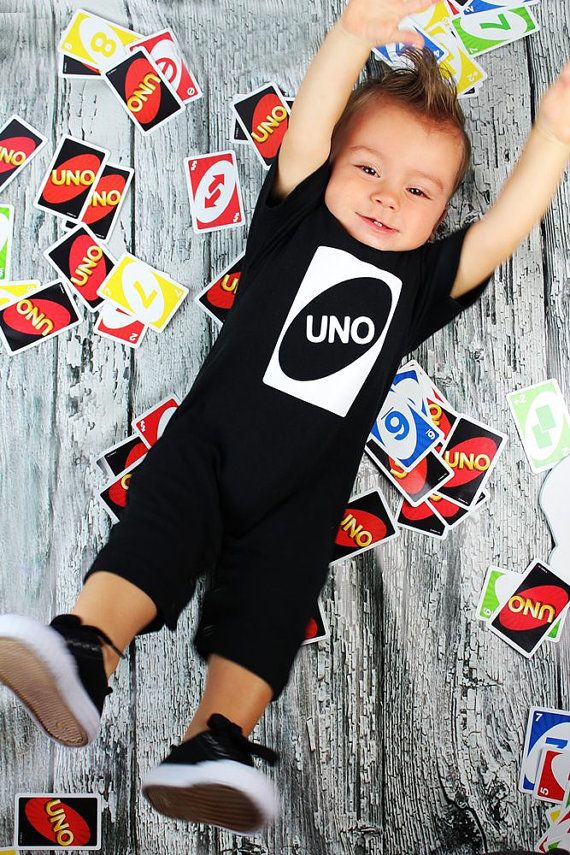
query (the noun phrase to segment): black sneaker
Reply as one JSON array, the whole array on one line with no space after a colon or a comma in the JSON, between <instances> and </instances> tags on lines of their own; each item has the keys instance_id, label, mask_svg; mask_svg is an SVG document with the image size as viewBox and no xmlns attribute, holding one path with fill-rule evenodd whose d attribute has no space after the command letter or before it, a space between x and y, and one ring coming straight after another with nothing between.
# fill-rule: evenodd
<instances>
[{"instance_id":1,"label":"black sneaker","mask_svg":"<svg viewBox=\"0 0 570 855\"><path fill-rule=\"evenodd\" d=\"M95 627L82 624L79 616L66 614L55 617L48 627L31 618L17 615L0 615L0 682L5 684L23 704L30 717L54 741L69 747L82 747L94 740L98 732L105 697L113 691L108 687L103 661L102 642L109 644L121 655L102 631Z\"/></svg>"},{"instance_id":2,"label":"black sneaker","mask_svg":"<svg viewBox=\"0 0 570 855\"><path fill-rule=\"evenodd\" d=\"M279 812L277 792L271 780L255 769L251 755L257 755L274 766L279 755L270 748L248 741L239 726L217 712L209 717L207 724L210 730L204 731L177 746L171 746L171 752L165 760L146 775L142 784L143 793L155 810L169 817L208 824L245 834L261 831L275 820Z\"/></svg>"}]
</instances>

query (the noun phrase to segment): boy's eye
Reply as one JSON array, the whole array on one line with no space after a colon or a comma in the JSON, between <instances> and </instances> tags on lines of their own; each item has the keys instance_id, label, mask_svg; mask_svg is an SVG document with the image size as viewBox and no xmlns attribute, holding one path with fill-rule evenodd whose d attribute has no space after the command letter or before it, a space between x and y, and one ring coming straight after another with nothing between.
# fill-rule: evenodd
<instances>
[{"instance_id":1,"label":"boy's eye","mask_svg":"<svg viewBox=\"0 0 570 855\"><path fill-rule=\"evenodd\" d=\"M410 188L410 192L415 191L421 196L423 196L426 198L428 198L424 192L418 188ZM415 195L415 193L412 194Z\"/></svg>"},{"instance_id":2,"label":"boy's eye","mask_svg":"<svg viewBox=\"0 0 570 855\"><path fill-rule=\"evenodd\" d=\"M370 166L364 165L359 165L358 168L365 171L368 170L370 171L365 174L375 175L379 175L378 174L375 168ZM417 188L410 188L411 195L417 195L422 196L426 198L430 198L421 189Z\"/></svg>"},{"instance_id":3,"label":"boy's eye","mask_svg":"<svg viewBox=\"0 0 570 855\"><path fill-rule=\"evenodd\" d=\"M358 168L365 170L370 170L370 173L366 173L369 174L373 173L377 174L375 169L372 167L364 165L363 165Z\"/></svg>"}]
</instances>

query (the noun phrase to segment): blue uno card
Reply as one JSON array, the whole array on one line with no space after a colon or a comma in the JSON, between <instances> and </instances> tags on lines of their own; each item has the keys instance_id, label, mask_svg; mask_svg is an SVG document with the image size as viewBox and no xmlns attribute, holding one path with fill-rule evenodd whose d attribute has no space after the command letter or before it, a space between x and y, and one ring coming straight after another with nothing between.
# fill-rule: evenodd
<instances>
[{"instance_id":1,"label":"blue uno card","mask_svg":"<svg viewBox=\"0 0 570 855\"><path fill-rule=\"evenodd\" d=\"M414 29L421 34L424 40L425 47L431 50L439 64L443 58L449 55L449 51L441 45L436 42L428 35L426 31L411 21L407 22L405 19L400 22L400 29ZM388 45L377 46L373 50L374 54L384 60L391 66L400 64L398 60L407 44L401 42Z\"/></svg>"},{"instance_id":2,"label":"blue uno card","mask_svg":"<svg viewBox=\"0 0 570 855\"><path fill-rule=\"evenodd\" d=\"M521 7L534 0L471 0L463 10L463 14L467 15L478 12L494 11L498 9L508 9Z\"/></svg>"},{"instance_id":3,"label":"blue uno card","mask_svg":"<svg viewBox=\"0 0 570 855\"><path fill-rule=\"evenodd\" d=\"M394 378L392 385L392 389L404 397L420 412L429 418L429 410L418 375L417 371L412 368L407 369L398 371Z\"/></svg>"},{"instance_id":4,"label":"blue uno card","mask_svg":"<svg viewBox=\"0 0 570 855\"><path fill-rule=\"evenodd\" d=\"M533 707L529 714L519 785L521 791L527 793L533 793L541 753L544 748L551 747L561 749L566 749L570 742L570 711Z\"/></svg>"},{"instance_id":5,"label":"blue uno card","mask_svg":"<svg viewBox=\"0 0 570 855\"><path fill-rule=\"evenodd\" d=\"M442 439L443 435L441 431L435 427L431 419L427 418L408 402L407 398L390 389L381 410L374 423L370 433L375 438L390 457L394 459L407 471L417 464Z\"/></svg>"}]
</instances>

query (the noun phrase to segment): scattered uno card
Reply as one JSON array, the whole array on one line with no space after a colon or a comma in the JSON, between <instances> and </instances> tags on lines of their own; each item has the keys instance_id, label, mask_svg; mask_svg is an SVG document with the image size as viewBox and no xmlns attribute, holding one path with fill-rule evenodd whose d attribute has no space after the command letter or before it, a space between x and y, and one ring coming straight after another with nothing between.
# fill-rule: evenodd
<instances>
[{"instance_id":1,"label":"scattered uno card","mask_svg":"<svg viewBox=\"0 0 570 855\"><path fill-rule=\"evenodd\" d=\"M109 151L66 135L61 141L47 171L34 204L40 209L67 219L80 220L87 205L88 198L100 175Z\"/></svg>"},{"instance_id":2,"label":"scattered uno card","mask_svg":"<svg viewBox=\"0 0 570 855\"><path fill-rule=\"evenodd\" d=\"M6 308L10 305L17 302L24 297L28 296L41 288L41 284L39 280L26 280L24 281L0 282L0 311Z\"/></svg>"},{"instance_id":3,"label":"scattered uno card","mask_svg":"<svg viewBox=\"0 0 570 855\"><path fill-rule=\"evenodd\" d=\"M98 288L110 273L115 263L113 258L107 254L90 232L84 226L78 226L73 230L44 251L44 256L61 276L62 275L90 311L95 311L104 299L98 295Z\"/></svg>"},{"instance_id":4,"label":"scattered uno card","mask_svg":"<svg viewBox=\"0 0 570 855\"><path fill-rule=\"evenodd\" d=\"M422 502L414 507L403 499L398 511L396 519L398 525L407 528L411 529L442 540L446 538L449 530L444 521L427 501Z\"/></svg>"},{"instance_id":5,"label":"scattered uno card","mask_svg":"<svg viewBox=\"0 0 570 855\"><path fill-rule=\"evenodd\" d=\"M105 77L133 122L145 133L152 132L179 113L185 106L143 47L138 49L125 58L117 65L105 72Z\"/></svg>"},{"instance_id":6,"label":"scattered uno card","mask_svg":"<svg viewBox=\"0 0 570 855\"><path fill-rule=\"evenodd\" d=\"M487 570L486 576L477 609L477 618L482 621L488 621L497 610L500 604L507 602L516 589L521 579L521 574L490 565ZM566 615L555 622L547 636L547 640L555 642L560 641L561 630L565 622L568 611Z\"/></svg>"},{"instance_id":7,"label":"scattered uno card","mask_svg":"<svg viewBox=\"0 0 570 855\"><path fill-rule=\"evenodd\" d=\"M103 488L98 494L102 504L114 523L119 522L123 514L127 503L129 487L133 472L141 463L144 459L144 456L139 458L134 462L118 476L114 476Z\"/></svg>"},{"instance_id":8,"label":"scattered uno card","mask_svg":"<svg viewBox=\"0 0 570 855\"><path fill-rule=\"evenodd\" d=\"M0 130L0 188L5 188L33 158L47 142L47 138L41 134L17 115L12 115Z\"/></svg>"},{"instance_id":9,"label":"scattered uno card","mask_svg":"<svg viewBox=\"0 0 570 855\"><path fill-rule=\"evenodd\" d=\"M232 105L242 129L253 146L263 166L268 169L275 158L288 127L290 113L285 98L276 84L271 82L246 95L234 100Z\"/></svg>"},{"instance_id":10,"label":"scattered uno card","mask_svg":"<svg viewBox=\"0 0 570 855\"><path fill-rule=\"evenodd\" d=\"M454 470L454 476L438 489L438 493L454 502L469 508L477 501L493 469L504 446L506 435L461 414L453 426L441 451L444 462Z\"/></svg>"},{"instance_id":11,"label":"scattered uno card","mask_svg":"<svg viewBox=\"0 0 570 855\"><path fill-rule=\"evenodd\" d=\"M88 65L74 58L60 52L59 54L58 75L63 78L84 79L90 79L100 77L101 75L100 71L93 66Z\"/></svg>"},{"instance_id":12,"label":"scattered uno card","mask_svg":"<svg viewBox=\"0 0 570 855\"><path fill-rule=\"evenodd\" d=\"M7 281L10 277L11 254L13 237L13 231L14 209L12 205L0 204L0 280Z\"/></svg>"},{"instance_id":13,"label":"scattered uno card","mask_svg":"<svg viewBox=\"0 0 570 855\"><path fill-rule=\"evenodd\" d=\"M489 618L489 629L528 659L532 656L543 641L557 619L563 616L570 603L570 584L564 579L553 572L550 568L538 561L533 561L519 579L519 583L506 602L500 603L497 609Z\"/></svg>"},{"instance_id":14,"label":"scattered uno card","mask_svg":"<svg viewBox=\"0 0 570 855\"><path fill-rule=\"evenodd\" d=\"M533 472L538 473L551 468L563 458L570 455L570 418L567 406L556 379L549 379L542 382L508 394L507 401L512 412L519 435Z\"/></svg>"},{"instance_id":15,"label":"scattered uno card","mask_svg":"<svg viewBox=\"0 0 570 855\"><path fill-rule=\"evenodd\" d=\"M121 475L124 471L128 469L141 458L145 456L149 449L147 445L143 442L138 434L129 436L126 440L121 441L105 451L96 462L108 477Z\"/></svg>"},{"instance_id":16,"label":"scattered uno card","mask_svg":"<svg viewBox=\"0 0 570 855\"><path fill-rule=\"evenodd\" d=\"M195 78L190 71L183 57L178 43L173 33L169 28L144 38L129 47L131 52L140 47L144 48L161 71L164 77L173 88L183 103L188 103L202 96L202 92Z\"/></svg>"},{"instance_id":17,"label":"scattered uno card","mask_svg":"<svg viewBox=\"0 0 570 855\"><path fill-rule=\"evenodd\" d=\"M20 353L69 329L78 325L81 319L74 304L61 281L54 281L37 290L30 296L22 298L0 311L0 336L9 355Z\"/></svg>"},{"instance_id":18,"label":"scattered uno card","mask_svg":"<svg viewBox=\"0 0 570 855\"><path fill-rule=\"evenodd\" d=\"M227 315L234 303L240 280L242 263L246 252L242 252L211 282L200 292L196 295L195 300L218 324L222 325Z\"/></svg>"},{"instance_id":19,"label":"scattered uno card","mask_svg":"<svg viewBox=\"0 0 570 855\"><path fill-rule=\"evenodd\" d=\"M335 537L333 555L330 566L349 557L353 557L378 545L398 535L398 528L392 516L385 499L379 489L375 489L351 498L346 507Z\"/></svg>"},{"instance_id":20,"label":"scattered uno card","mask_svg":"<svg viewBox=\"0 0 570 855\"><path fill-rule=\"evenodd\" d=\"M444 497L434 493L426 500L443 520L449 529L453 528L468 517L484 503L488 497L487 493L482 492L479 496L475 504L469 509L461 506Z\"/></svg>"},{"instance_id":21,"label":"scattered uno card","mask_svg":"<svg viewBox=\"0 0 570 855\"><path fill-rule=\"evenodd\" d=\"M537 779L535 783L534 795L537 799L559 803L563 803L565 792L569 784L570 772L570 750L562 750L551 748L546 748L542 751L537 772Z\"/></svg>"},{"instance_id":22,"label":"scattered uno card","mask_svg":"<svg viewBox=\"0 0 570 855\"><path fill-rule=\"evenodd\" d=\"M329 637L330 633L322 605L321 600L319 596L317 604L317 610L315 614L309 621L305 630L305 639L303 645L314 643L325 639Z\"/></svg>"},{"instance_id":23,"label":"scattered uno card","mask_svg":"<svg viewBox=\"0 0 570 855\"><path fill-rule=\"evenodd\" d=\"M440 62L447 56L447 49L431 38L427 31L417 24L416 20L411 16L406 16L400 20L399 26L406 29L414 30L423 36L425 46L434 54L437 61ZM373 48L373 53L379 58L393 67L406 66L409 62L406 57L402 57L402 53L405 47L404 43L399 42L380 46Z\"/></svg>"},{"instance_id":24,"label":"scattered uno card","mask_svg":"<svg viewBox=\"0 0 570 855\"><path fill-rule=\"evenodd\" d=\"M58 849L75 850L101 850L101 796L96 794L16 794L15 819L15 844L19 849L34 850L54 850Z\"/></svg>"},{"instance_id":25,"label":"scattered uno card","mask_svg":"<svg viewBox=\"0 0 570 855\"><path fill-rule=\"evenodd\" d=\"M395 459L405 471L408 471L427 455L432 448L441 441L443 433L435 427L430 417L426 417L410 403L408 399L391 388L386 398L371 430L370 436L378 441L391 458Z\"/></svg>"},{"instance_id":26,"label":"scattered uno card","mask_svg":"<svg viewBox=\"0 0 570 855\"><path fill-rule=\"evenodd\" d=\"M189 292L188 288L173 281L163 273L130 254L125 252L119 259L108 277L99 287L98 294L143 323L158 331L162 332Z\"/></svg>"},{"instance_id":27,"label":"scattered uno card","mask_svg":"<svg viewBox=\"0 0 570 855\"><path fill-rule=\"evenodd\" d=\"M392 458L391 458L374 437L369 437L366 443L365 450L370 457L410 504L415 507L435 492L438 487L453 476L453 470L445 464L435 452L431 451L407 472Z\"/></svg>"},{"instance_id":28,"label":"scattered uno card","mask_svg":"<svg viewBox=\"0 0 570 855\"><path fill-rule=\"evenodd\" d=\"M415 375L420 386L421 392L423 396L428 403L433 402L439 403L451 410L451 405L443 393L419 364L416 360L410 360L398 371L401 371L413 369Z\"/></svg>"},{"instance_id":29,"label":"scattered uno card","mask_svg":"<svg viewBox=\"0 0 570 855\"><path fill-rule=\"evenodd\" d=\"M89 227L90 231L101 241L107 241L116 222L130 185L134 172L133 168L117 166L107 163L89 197L81 222Z\"/></svg>"},{"instance_id":30,"label":"scattered uno card","mask_svg":"<svg viewBox=\"0 0 570 855\"><path fill-rule=\"evenodd\" d=\"M90 12L83 10L77 10L62 37L58 50L63 53L80 61L99 71L103 71L116 64L122 58L127 55L127 49L129 45L143 37L139 34L115 24Z\"/></svg>"},{"instance_id":31,"label":"scattered uno card","mask_svg":"<svg viewBox=\"0 0 570 855\"><path fill-rule=\"evenodd\" d=\"M94 332L101 336L126 345L133 348L138 348L142 342L148 328L140 321L104 300L100 308L100 314L93 328Z\"/></svg>"},{"instance_id":32,"label":"scattered uno card","mask_svg":"<svg viewBox=\"0 0 570 855\"><path fill-rule=\"evenodd\" d=\"M240 144L248 144L250 141L248 135L246 134L237 118L235 119L232 142ZM294 102L294 98L285 98L284 100L290 112ZM237 94L235 97L236 102L249 97L244 94Z\"/></svg>"},{"instance_id":33,"label":"scattered uno card","mask_svg":"<svg viewBox=\"0 0 570 855\"><path fill-rule=\"evenodd\" d=\"M243 225L244 219L242 197L234 151L224 151L185 159L187 181L191 207L193 230L197 233L201 233Z\"/></svg>"},{"instance_id":34,"label":"scattered uno card","mask_svg":"<svg viewBox=\"0 0 570 855\"><path fill-rule=\"evenodd\" d=\"M532 794L538 777L538 768L542 751L546 748L554 747L564 751L570 748L570 711L547 708L533 707L529 714L523 753L519 789L523 792Z\"/></svg>"},{"instance_id":35,"label":"scattered uno card","mask_svg":"<svg viewBox=\"0 0 570 855\"><path fill-rule=\"evenodd\" d=\"M152 447L162 435L168 423L174 414L175 410L181 405L176 395L170 395L141 415L137 416L132 423L132 427L140 436L148 448Z\"/></svg>"},{"instance_id":36,"label":"scattered uno card","mask_svg":"<svg viewBox=\"0 0 570 855\"><path fill-rule=\"evenodd\" d=\"M517 8L504 8L490 7L486 2L478 9L478 0L472 0L462 15L451 19L451 24L470 56L478 56L491 50L498 48L523 37L530 35L539 29L538 23L528 8L524 8L523 3Z\"/></svg>"}]
</instances>

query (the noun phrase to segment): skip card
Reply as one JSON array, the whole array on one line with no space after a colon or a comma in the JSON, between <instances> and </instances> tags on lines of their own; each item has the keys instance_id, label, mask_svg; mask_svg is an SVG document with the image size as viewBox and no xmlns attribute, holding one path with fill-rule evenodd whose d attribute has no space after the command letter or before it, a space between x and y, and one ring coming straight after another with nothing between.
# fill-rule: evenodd
<instances>
[{"instance_id":1,"label":"skip card","mask_svg":"<svg viewBox=\"0 0 570 855\"><path fill-rule=\"evenodd\" d=\"M160 70L165 78L172 87L183 103L187 103L201 97L202 92L195 78L190 71L182 55L179 44L170 28L144 38L130 46L129 50L132 51L139 47L144 48Z\"/></svg>"}]
</instances>

